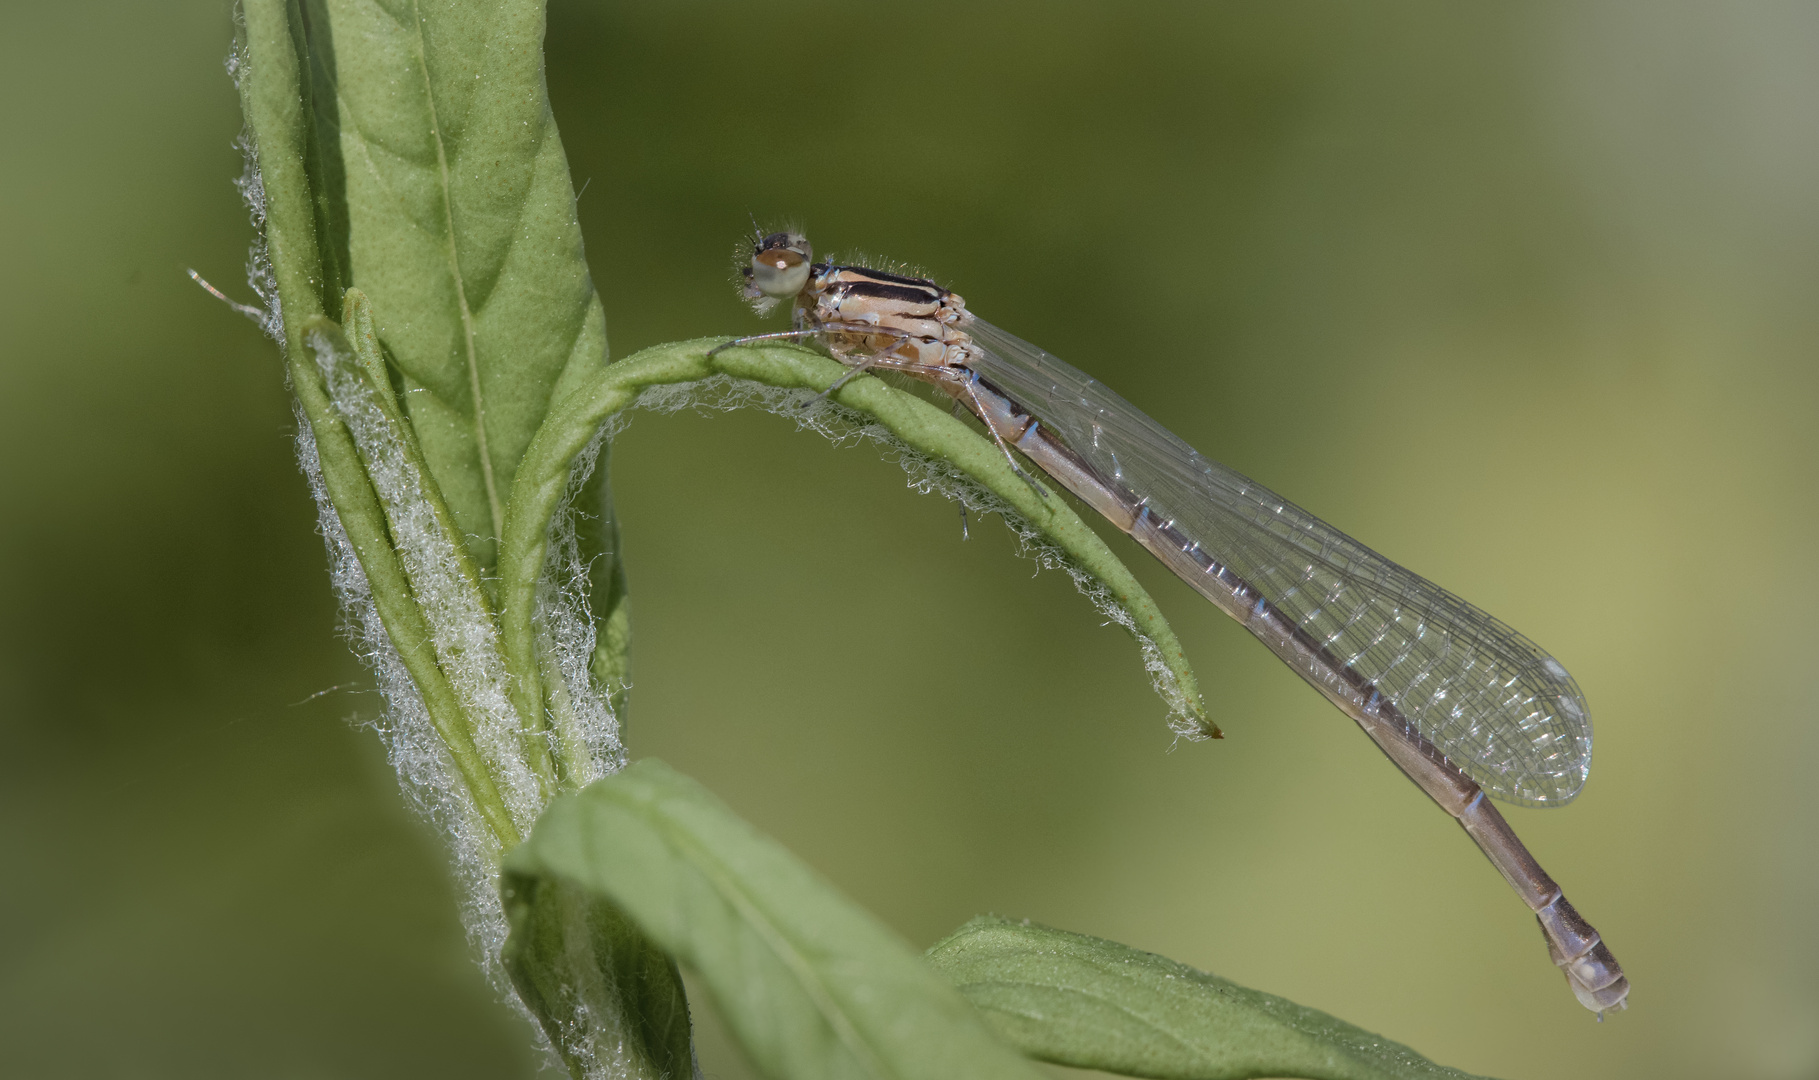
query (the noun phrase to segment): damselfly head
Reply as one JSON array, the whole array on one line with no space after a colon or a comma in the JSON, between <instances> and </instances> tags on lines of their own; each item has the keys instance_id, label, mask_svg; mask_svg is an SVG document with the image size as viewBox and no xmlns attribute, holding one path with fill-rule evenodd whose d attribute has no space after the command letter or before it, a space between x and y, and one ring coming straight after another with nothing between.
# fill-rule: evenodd
<instances>
[{"instance_id":1,"label":"damselfly head","mask_svg":"<svg viewBox=\"0 0 1819 1080\"><path fill-rule=\"evenodd\" d=\"M743 294L763 315L780 300L792 298L802 292L809 279L812 248L806 237L799 233L779 232L761 237L755 245L749 266L743 268L745 283Z\"/></svg>"}]
</instances>

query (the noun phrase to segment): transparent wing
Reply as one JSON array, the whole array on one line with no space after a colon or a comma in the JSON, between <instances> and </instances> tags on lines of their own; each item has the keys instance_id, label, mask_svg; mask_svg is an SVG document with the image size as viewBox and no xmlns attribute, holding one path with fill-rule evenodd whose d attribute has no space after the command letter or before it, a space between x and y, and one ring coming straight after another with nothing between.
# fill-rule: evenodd
<instances>
[{"instance_id":1,"label":"transparent wing","mask_svg":"<svg viewBox=\"0 0 1819 1080\"><path fill-rule=\"evenodd\" d=\"M1095 380L1028 343L976 318L964 326L985 354L974 366L981 377L1015 400L1105 476L1145 500L1148 507L1261 592L1264 597L1393 702L1421 733L1494 797L1525 805L1561 805L1578 795L1589 769L1592 739L1584 698L1566 670L1527 638L1481 610L1382 556L1255 482L1205 457Z\"/></svg>"}]
</instances>

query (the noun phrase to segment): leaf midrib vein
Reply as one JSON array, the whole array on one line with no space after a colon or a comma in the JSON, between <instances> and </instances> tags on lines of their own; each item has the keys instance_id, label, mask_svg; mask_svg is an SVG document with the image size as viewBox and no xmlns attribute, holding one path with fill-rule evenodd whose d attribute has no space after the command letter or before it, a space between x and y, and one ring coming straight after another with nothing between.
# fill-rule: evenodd
<instances>
[{"instance_id":1,"label":"leaf midrib vein","mask_svg":"<svg viewBox=\"0 0 1819 1080\"><path fill-rule=\"evenodd\" d=\"M415 24L412 30L436 152L443 203L447 258L455 288L457 305L462 325L466 364L468 372L476 446L492 519L494 538L502 537L504 514L492 463L486 430L485 401L481 388L474 317L466 296L464 277L460 263L453 217L453 196L447 151L433 92L419 0L412 0L412 13Z\"/></svg>"}]
</instances>

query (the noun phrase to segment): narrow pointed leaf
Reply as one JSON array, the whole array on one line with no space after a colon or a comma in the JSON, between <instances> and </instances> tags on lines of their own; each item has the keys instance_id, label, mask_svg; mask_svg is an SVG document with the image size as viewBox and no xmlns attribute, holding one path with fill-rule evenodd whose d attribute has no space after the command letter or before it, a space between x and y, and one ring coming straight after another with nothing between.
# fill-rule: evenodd
<instances>
[{"instance_id":1,"label":"narrow pointed leaf","mask_svg":"<svg viewBox=\"0 0 1819 1080\"><path fill-rule=\"evenodd\" d=\"M547 556L547 522L570 482L570 464L611 416L631 406L644 388L727 375L773 387L821 392L848 371L828 356L794 345L733 348L708 356L724 339L701 339L651 347L609 366L560 402L538 433L524 459L514 490L499 562L501 616L508 662L517 670L530 670L531 626L537 572ZM1114 552L1057 494L1039 495L992 442L941 408L876 378L853 378L834 396L837 403L873 417L908 449L949 465L998 498L1026 521L1030 530L1068 558L1123 614L1128 629L1144 643L1155 686L1170 708L1176 730L1196 736L1219 736L1219 728L1207 719L1203 698L1181 645L1156 603ZM807 402L797 402L788 409L800 417Z\"/></svg>"},{"instance_id":2,"label":"narrow pointed leaf","mask_svg":"<svg viewBox=\"0 0 1819 1080\"><path fill-rule=\"evenodd\" d=\"M987 915L973 920L929 950L929 959L983 1014L1000 1035L1031 1057L1071 1066L1163 1080L1241 1080L1264 1077L1291 1077L1315 1080L1471 1080L1471 1075L1435 1064L1410 1049L1315 1010L1114 942Z\"/></svg>"}]
</instances>

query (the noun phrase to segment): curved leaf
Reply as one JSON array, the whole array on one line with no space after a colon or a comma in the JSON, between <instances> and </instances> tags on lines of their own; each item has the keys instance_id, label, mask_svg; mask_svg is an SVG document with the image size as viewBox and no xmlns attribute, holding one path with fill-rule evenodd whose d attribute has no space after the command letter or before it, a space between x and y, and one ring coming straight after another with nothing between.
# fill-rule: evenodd
<instances>
[{"instance_id":1,"label":"curved leaf","mask_svg":"<svg viewBox=\"0 0 1819 1080\"><path fill-rule=\"evenodd\" d=\"M1061 1064L1162 1080L1239 1080L1262 1077L1293 1077L1325 1080L1471 1080L1470 1074L1436 1065L1410 1049L1317 1011L1118 943L988 915L973 920L928 951L929 961L959 987L1003 1037L1032 1057Z\"/></svg>"},{"instance_id":2,"label":"curved leaf","mask_svg":"<svg viewBox=\"0 0 1819 1080\"><path fill-rule=\"evenodd\" d=\"M534 672L533 613L537 580L547 552L547 521L568 485L570 464L610 416L630 406L645 387L695 381L720 373L780 388L822 391L848 371L828 356L794 345L745 346L707 355L725 339L700 339L648 348L610 366L557 404L525 455L512 496L499 561L500 614L507 662L515 672ZM1152 598L1104 541L1058 495L1039 496L990 441L944 410L873 377L852 378L833 398L840 404L869 414L914 451L948 463L998 497L1092 577L1130 617L1132 631L1153 644L1162 669L1156 683L1181 728L1217 737L1219 729L1208 720L1197 682L1176 636ZM516 691L533 701L539 691L528 677Z\"/></svg>"},{"instance_id":3,"label":"curved leaf","mask_svg":"<svg viewBox=\"0 0 1819 1080\"><path fill-rule=\"evenodd\" d=\"M523 956L543 917L538 899L552 886L568 887L618 908L666 952L698 971L735 1035L766 1076L798 1080L842 1077L913 1078L1017 1077L1035 1080L1040 1074L990 1034L970 1006L899 938L832 888L776 842L760 834L699 785L655 760L647 760L553 802L526 842L507 857L503 891L514 929L507 956Z\"/></svg>"}]
</instances>

